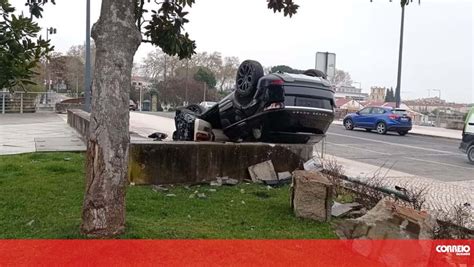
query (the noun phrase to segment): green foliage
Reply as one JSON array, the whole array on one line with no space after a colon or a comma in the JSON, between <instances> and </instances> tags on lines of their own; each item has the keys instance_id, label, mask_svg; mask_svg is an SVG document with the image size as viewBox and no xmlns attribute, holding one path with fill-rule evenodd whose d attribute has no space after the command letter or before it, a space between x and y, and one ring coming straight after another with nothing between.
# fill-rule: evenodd
<instances>
[{"instance_id":1,"label":"green foliage","mask_svg":"<svg viewBox=\"0 0 474 267\"><path fill-rule=\"evenodd\" d=\"M35 84L31 79L38 74L34 71L40 59L53 49L48 41L36 37L41 29L33 19L41 17L42 5L41 1L32 2L27 4L30 8L31 16L27 17L22 14L18 15L14 15L15 9L10 4L8 0L0 0L0 14L1 18L0 23L0 57L0 88L11 88L17 85L25 90L25 86Z\"/></svg>"},{"instance_id":2,"label":"green foliage","mask_svg":"<svg viewBox=\"0 0 474 267\"><path fill-rule=\"evenodd\" d=\"M182 186L171 188L169 192L154 191L151 187L141 186L132 186L127 189L127 233L120 238L156 239L178 239L187 238L220 239L243 238L253 239L336 238L331 226L327 223L322 223L296 218L290 208L288 186L268 190L265 186L253 184L241 184L236 186L215 188L215 192L208 186L195 186L188 188ZM84 153L33 153L0 157L0 238L55 238L68 239L85 237L79 234L80 217L84 190ZM198 198L194 191L205 194L207 198ZM174 193L175 197L165 196Z\"/></svg>"},{"instance_id":3,"label":"green foliage","mask_svg":"<svg viewBox=\"0 0 474 267\"><path fill-rule=\"evenodd\" d=\"M213 88L216 86L217 82L216 78L213 72L209 69L205 67L198 67L198 69L195 74L193 78L197 81L204 82L207 84L208 88Z\"/></svg>"},{"instance_id":4,"label":"green foliage","mask_svg":"<svg viewBox=\"0 0 474 267\"><path fill-rule=\"evenodd\" d=\"M385 102L395 102L396 100L394 93L394 92L393 88L389 88L391 89L387 89L385 98Z\"/></svg>"}]
</instances>

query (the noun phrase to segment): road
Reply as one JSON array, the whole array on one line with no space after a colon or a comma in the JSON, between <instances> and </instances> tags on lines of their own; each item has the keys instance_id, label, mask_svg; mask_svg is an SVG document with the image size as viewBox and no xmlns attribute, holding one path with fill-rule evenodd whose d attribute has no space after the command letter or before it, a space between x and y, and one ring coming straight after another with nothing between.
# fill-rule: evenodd
<instances>
[{"instance_id":1,"label":"road","mask_svg":"<svg viewBox=\"0 0 474 267\"><path fill-rule=\"evenodd\" d=\"M332 155L378 166L393 166L392 169L411 174L448 182L474 180L474 165L469 164L466 155L457 150L461 141L444 138L415 135L400 136L394 133L390 133L386 135L380 135L374 132L370 133L363 130L359 130L347 131L340 125L333 124L328 131L326 141L326 153Z\"/></svg>"},{"instance_id":2,"label":"road","mask_svg":"<svg viewBox=\"0 0 474 267\"><path fill-rule=\"evenodd\" d=\"M333 124L327 133L325 153L336 156L378 166L390 167L394 170L410 174L448 182L474 180L474 165L469 164L467 156L458 150L460 141L446 138L434 137L415 135L400 136L391 132L386 135L380 135L374 132L370 133L363 130L359 130L347 131L340 125ZM148 112L146 113L170 118L174 118L174 113L158 112L154 113Z\"/></svg>"}]
</instances>

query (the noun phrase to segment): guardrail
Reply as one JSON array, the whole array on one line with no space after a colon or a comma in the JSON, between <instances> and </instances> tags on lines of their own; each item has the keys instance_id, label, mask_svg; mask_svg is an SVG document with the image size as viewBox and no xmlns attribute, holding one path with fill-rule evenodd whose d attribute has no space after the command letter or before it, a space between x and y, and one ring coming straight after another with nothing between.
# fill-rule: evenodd
<instances>
[{"instance_id":1,"label":"guardrail","mask_svg":"<svg viewBox=\"0 0 474 267\"><path fill-rule=\"evenodd\" d=\"M32 113L40 111L55 111L55 107L56 103L63 101L65 99L70 98L65 95L54 92L22 92L24 91L16 92L11 92L4 89L0 91L0 114L13 113Z\"/></svg>"}]
</instances>

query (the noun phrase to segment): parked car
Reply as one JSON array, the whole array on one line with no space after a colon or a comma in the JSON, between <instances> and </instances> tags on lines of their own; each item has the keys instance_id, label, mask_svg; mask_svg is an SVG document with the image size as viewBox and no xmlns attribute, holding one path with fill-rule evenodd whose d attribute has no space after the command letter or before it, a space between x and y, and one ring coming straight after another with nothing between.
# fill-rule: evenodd
<instances>
[{"instance_id":1,"label":"parked car","mask_svg":"<svg viewBox=\"0 0 474 267\"><path fill-rule=\"evenodd\" d=\"M315 70L309 70L302 74L276 73L264 75L262 66L257 61L247 60L240 65L236 76L236 89L223 99L206 111L199 105L192 105L177 110L175 118L176 130L173 135L173 140L186 140L207 141L227 139L231 141L256 141L278 143L317 143L322 139L333 120L335 107L334 93L323 72Z\"/></svg>"},{"instance_id":2,"label":"parked car","mask_svg":"<svg viewBox=\"0 0 474 267\"><path fill-rule=\"evenodd\" d=\"M473 163L474 165L474 107L472 107L466 118L462 136L462 141L460 147L461 150L465 153L467 153L468 159L472 165Z\"/></svg>"},{"instance_id":3,"label":"parked car","mask_svg":"<svg viewBox=\"0 0 474 267\"><path fill-rule=\"evenodd\" d=\"M367 107L355 113L351 113L345 116L343 122L344 127L348 130L352 130L355 128L363 128L369 131L376 130L380 134L385 134L389 131L394 131L403 136L407 134L412 128L412 119L407 114L406 110L397 108L385 107Z\"/></svg>"},{"instance_id":4,"label":"parked car","mask_svg":"<svg viewBox=\"0 0 474 267\"><path fill-rule=\"evenodd\" d=\"M137 107L137 106L133 100L129 100L129 110L132 111L136 111Z\"/></svg>"}]
</instances>

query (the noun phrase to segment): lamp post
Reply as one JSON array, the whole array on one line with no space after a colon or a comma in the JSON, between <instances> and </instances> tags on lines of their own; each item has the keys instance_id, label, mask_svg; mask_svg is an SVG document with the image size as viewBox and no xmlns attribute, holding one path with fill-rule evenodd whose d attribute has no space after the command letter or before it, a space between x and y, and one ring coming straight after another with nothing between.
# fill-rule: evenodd
<instances>
[{"instance_id":1,"label":"lamp post","mask_svg":"<svg viewBox=\"0 0 474 267\"><path fill-rule=\"evenodd\" d=\"M50 93L51 89L51 82L52 84L51 78L51 74L49 68L49 60L47 60L46 63L47 81L47 90L45 98L45 104L48 104L48 94ZM46 28L46 41L49 41L49 35L52 35L57 33L57 29L52 27L48 27L50 28Z\"/></svg>"},{"instance_id":2,"label":"lamp post","mask_svg":"<svg viewBox=\"0 0 474 267\"><path fill-rule=\"evenodd\" d=\"M92 87L91 89L92 84L91 79L91 53L90 40L91 36L90 21L90 0L87 0L86 7L86 31L85 54L85 64L84 87L84 94L85 102L84 109L85 111L90 112L91 110L91 99L92 91L91 93Z\"/></svg>"}]
</instances>

